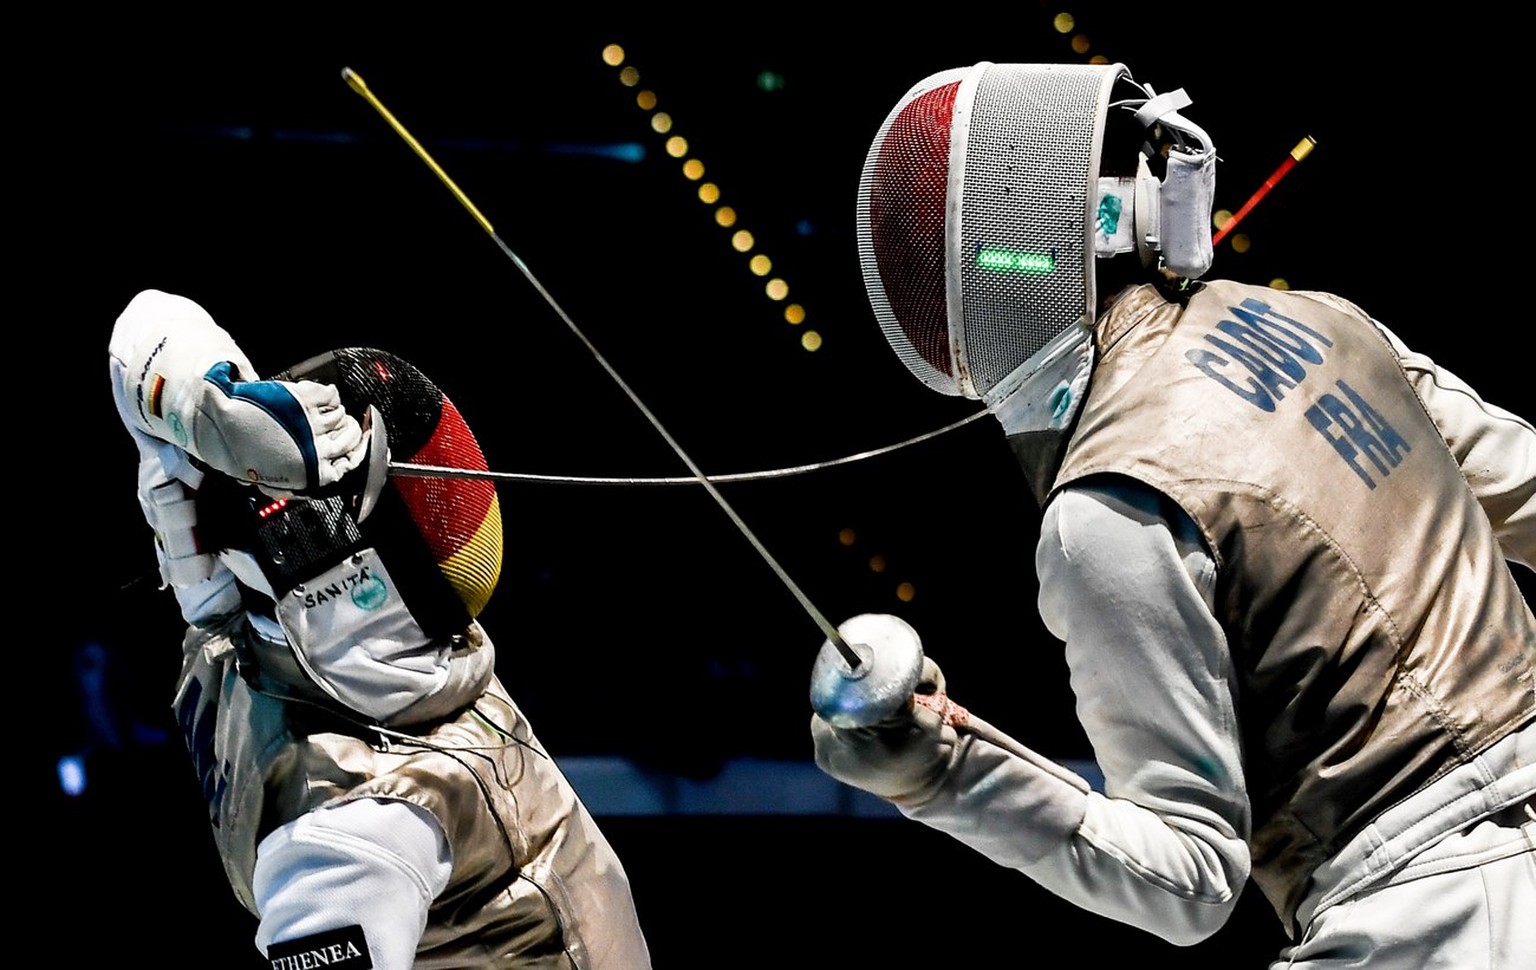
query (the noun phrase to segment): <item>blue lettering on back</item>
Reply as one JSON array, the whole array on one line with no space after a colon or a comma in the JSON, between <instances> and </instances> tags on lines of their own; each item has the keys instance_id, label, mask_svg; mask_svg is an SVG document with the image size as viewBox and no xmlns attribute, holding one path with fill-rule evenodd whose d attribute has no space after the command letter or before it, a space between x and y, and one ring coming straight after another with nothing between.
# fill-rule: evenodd
<instances>
[{"instance_id":1,"label":"blue lettering on back","mask_svg":"<svg viewBox=\"0 0 1536 970\"><path fill-rule=\"evenodd\" d=\"M1336 384L1351 404L1330 393L1323 394L1306 412L1307 420L1329 443L1355 474L1373 491L1377 484L1359 460L1362 455L1369 460L1377 475L1384 478L1402 462L1402 456L1412 448L1382 416L1342 379Z\"/></svg>"},{"instance_id":2,"label":"blue lettering on back","mask_svg":"<svg viewBox=\"0 0 1536 970\"><path fill-rule=\"evenodd\" d=\"M1208 332L1203 339L1221 353L1193 348L1185 352L1186 360L1223 387L1264 411L1272 413L1288 391L1298 386L1307 377L1307 365L1319 365L1325 360L1316 343L1330 348L1334 343L1320 332L1298 321L1278 313L1261 301L1249 297L1239 306L1227 308L1238 320L1221 320L1216 326L1223 336ZM1222 371L1234 363L1246 369L1249 376L1245 379L1235 379Z\"/></svg>"},{"instance_id":3,"label":"blue lettering on back","mask_svg":"<svg viewBox=\"0 0 1536 970\"><path fill-rule=\"evenodd\" d=\"M1401 463L1403 455L1411 451L1411 447L1387 421L1351 387L1341 379L1336 383L1354 405L1364 423L1374 434L1373 442L1381 451L1383 460L1392 468Z\"/></svg>"}]
</instances>

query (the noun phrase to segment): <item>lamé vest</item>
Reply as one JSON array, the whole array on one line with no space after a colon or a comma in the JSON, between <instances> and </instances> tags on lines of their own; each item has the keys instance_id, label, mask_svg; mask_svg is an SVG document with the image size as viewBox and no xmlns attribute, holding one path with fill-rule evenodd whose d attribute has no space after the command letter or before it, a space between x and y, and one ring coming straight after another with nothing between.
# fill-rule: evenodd
<instances>
[{"instance_id":1,"label":"lam\u00e9 vest","mask_svg":"<svg viewBox=\"0 0 1536 970\"><path fill-rule=\"evenodd\" d=\"M239 673L236 656L264 649L243 619L219 630L189 630L174 707L207 798L209 818L230 884L241 904L257 915L252 886L257 844L267 833L312 809L360 798L397 798L420 806L438 820L454 852L449 886L431 905L415 966L419 970L495 966L560 970L649 966L626 875L616 855L503 687L494 677L483 692L453 717L411 727L415 734L380 731L312 702L257 688ZM470 626L460 648L466 651L493 651L480 626Z\"/></svg>"},{"instance_id":2,"label":"lam\u00e9 vest","mask_svg":"<svg viewBox=\"0 0 1536 970\"><path fill-rule=\"evenodd\" d=\"M1254 879L1288 927L1315 868L1381 812L1536 717L1536 622L1497 546L1489 523L1385 338L1368 319L1306 294L1214 281L1199 288L1182 308L1145 286L1122 297L1096 325L1097 362L1086 401L1055 480L1055 491L1100 474L1128 476L1163 492L1193 518L1217 564L1215 607L1239 677L1238 709L1254 828L1250 841Z\"/></svg>"}]
</instances>

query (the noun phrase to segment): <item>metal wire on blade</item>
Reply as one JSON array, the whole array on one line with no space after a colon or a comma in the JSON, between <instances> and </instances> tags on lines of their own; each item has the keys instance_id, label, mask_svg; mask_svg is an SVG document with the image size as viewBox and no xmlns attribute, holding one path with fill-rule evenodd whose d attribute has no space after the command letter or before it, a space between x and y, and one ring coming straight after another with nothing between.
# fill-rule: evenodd
<instances>
[{"instance_id":1,"label":"metal wire on blade","mask_svg":"<svg viewBox=\"0 0 1536 970\"><path fill-rule=\"evenodd\" d=\"M389 473L409 477L474 479L547 482L565 484L636 485L696 485L700 483L699 477L628 477L564 476L544 474L477 470L447 466L392 461L388 465ZM817 471L882 455L928 440L968 424L991 412L982 410L937 429L894 444L828 461L754 472L707 475L708 481L715 483L743 482L785 477Z\"/></svg>"},{"instance_id":2,"label":"metal wire on blade","mask_svg":"<svg viewBox=\"0 0 1536 970\"><path fill-rule=\"evenodd\" d=\"M537 291L672 449L794 596L853 670L857 670L862 662L859 656L843 639L838 631L814 605L656 417L608 362L514 251L498 236L489 222L420 145L371 92L362 78L349 68L343 68L342 77L355 92L364 97L434 172Z\"/></svg>"}]
</instances>

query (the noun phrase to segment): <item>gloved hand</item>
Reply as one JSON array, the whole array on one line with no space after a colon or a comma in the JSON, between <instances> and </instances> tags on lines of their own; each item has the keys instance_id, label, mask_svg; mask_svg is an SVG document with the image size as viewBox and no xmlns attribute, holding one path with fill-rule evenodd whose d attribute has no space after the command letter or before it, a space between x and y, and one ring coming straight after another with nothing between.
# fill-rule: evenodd
<instances>
[{"instance_id":1,"label":"gloved hand","mask_svg":"<svg viewBox=\"0 0 1536 970\"><path fill-rule=\"evenodd\" d=\"M366 459L369 441L357 419L344 410L336 387L311 381L239 380L228 361L210 367L191 416L190 450L210 466L237 479L261 485L271 494L301 493L330 486Z\"/></svg>"},{"instance_id":2,"label":"gloved hand","mask_svg":"<svg viewBox=\"0 0 1536 970\"><path fill-rule=\"evenodd\" d=\"M938 790L959 739L949 712L959 710L948 702L943 674L937 664L926 655L912 704L874 727L836 728L818 715L812 715L811 729L816 765L829 775L842 782L901 805L917 805L929 799Z\"/></svg>"}]
</instances>

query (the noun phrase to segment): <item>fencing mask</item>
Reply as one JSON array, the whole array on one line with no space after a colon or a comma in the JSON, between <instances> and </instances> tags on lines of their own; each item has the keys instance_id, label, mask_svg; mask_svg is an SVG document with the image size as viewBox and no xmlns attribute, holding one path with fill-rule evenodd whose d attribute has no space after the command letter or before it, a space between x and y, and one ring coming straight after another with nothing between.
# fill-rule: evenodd
<instances>
[{"instance_id":1,"label":"fencing mask","mask_svg":"<svg viewBox=\"0 0 1536 970\"><path fill-rule=\"evenodd\" d=\"M387 477L388 459L485 471L489 467L478 442L454 403L419 368L384 350L350 346L325 353L294 366L279 376L290 380L307 379L336 385L344 407L352 414L370 413L369 431L387 441L387 452L376 437L368 466L358 468L343 483L358 493L350 504L362 510L356 515L362 538L376 547L396 578L416 621L433 636L459 633L486 606L499 580L503 549L502 521L495 484L483 479Z\"/></svg>"},{"instance_id":2,"label":"fencing mask","mask_svg":"<svg viewBox=\"0 0 1536 970\"><path fill-rule=\"evenodd\" d=\"M936 391L985 401L1010 433L1065 426L1078 408L1092 358L1088 330L1097 312L1095 259L1136 252L1143 267L1157 266L1193 279L1208 271L1212 254L1210 220L1216 154L1207 136L1178 113L1190 101L1182 89L1161 96L1134 80L1125 65L982 64L936 73L912 87L885 118L865 161L858 196L857 237L865 283L874 312L891 346L912 373ZM1108 177L1100 170L1110 112L1125 112L1136 124L1126 172Z\"/></svg>"}]
</instances>

